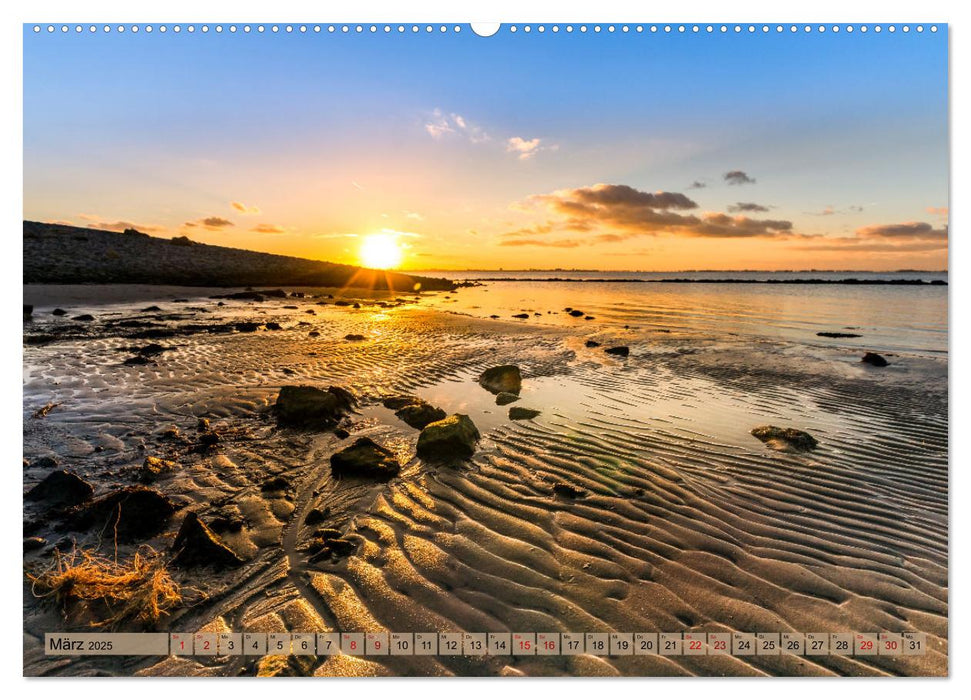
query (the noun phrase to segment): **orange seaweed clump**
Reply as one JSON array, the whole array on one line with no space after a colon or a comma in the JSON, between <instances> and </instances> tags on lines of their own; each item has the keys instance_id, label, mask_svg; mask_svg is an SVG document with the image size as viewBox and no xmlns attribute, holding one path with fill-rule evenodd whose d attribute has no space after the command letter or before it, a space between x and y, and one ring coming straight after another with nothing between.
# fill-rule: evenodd
<instances>
[{"instance_id":1,"label":"orange seaweed clump","mask_svg":"<svg viewBox=\"0 0 971 700\"><path fill-rule=\"evenodd\" d=\"M171 578L162 555L151 547L143 546L136 551L130 560L119 562L103 556L92 550L76 548L65 554L55 550L51 564L39 574L26 573L35 597L49 599L68 617L74 620L85 619L90 627L111 627L124 623L134 623L149 626L157 622L183 600L180 585Z\"/></svg>"}]
</instances>

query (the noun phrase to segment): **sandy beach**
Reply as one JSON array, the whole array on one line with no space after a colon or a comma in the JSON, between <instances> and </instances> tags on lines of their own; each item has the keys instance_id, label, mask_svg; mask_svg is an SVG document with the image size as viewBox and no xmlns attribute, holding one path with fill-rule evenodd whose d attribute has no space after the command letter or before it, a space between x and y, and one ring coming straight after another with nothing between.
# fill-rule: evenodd
<instances>
[{"instance_id":1,"label":"sandy beach","mask_svg":"<svg viewBox=\"0 0 971 700\"><path fill-rule=\"evenodd\" d=\"M86 628L105 611L76 601L66 610L24 582L25 675L852 675L942 676L947 671L948 525L946 289L893 291L928 306L921 325L903 329L878 303L824 297L803 317L796 302L723 295L702 305L680 284L681 306L658 302L663 318L641 297L577 286L513 293L514 283L489 283L468 289L417 294L288 287L286 297L224 298L244 289L24 285L24 300L35 308L24 324L24 493L64 469L92 487L71 509L25 499L25 570L37 576L58 552L87 547L124 563L147 544L160 554L182 598L156 622L121 621L121 628L173 631L919 631L927 634L926 655L890 657L704 656L410 657L45 657L43 631ZM395 413L403 398L471 419L482 436L469 459L442 461L415 455L420 431ZM342 387L354 395L352 407L327 428L286 425L275 405L283 386ZM158 492L172 513L143 513L148 532L119 534L90 504L135 487ZM365 436L387 450L401 470L389 478L336 472L329 458ZM230 554L225 565L174 558L176 538L190 512ZM485 370L511 364L522 371L519 398L504 406L477 381ZM805 431L819 444L805 452L758 440L751 431L764 424ZM887 354L885 368L859 361L870 350ZM516 407L539 411L533 418L510 418ZM816 333L836 330L856 337L832 340ZM165 468L147 470L149 456Z\"/></svg>"}]
</instances>

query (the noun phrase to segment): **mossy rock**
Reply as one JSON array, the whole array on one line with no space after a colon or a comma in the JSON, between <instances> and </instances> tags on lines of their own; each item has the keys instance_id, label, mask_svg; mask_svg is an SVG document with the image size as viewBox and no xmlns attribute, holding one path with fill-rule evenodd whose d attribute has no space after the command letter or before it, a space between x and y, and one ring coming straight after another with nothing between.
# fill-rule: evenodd
<instances>
[{"instance_id":1,"label":"mossy rock","mask_svg":"<svg viewBox=\"0 0 971 700\"><path fill-rule=\"evenodd\" d=\"M420 434L417 445L417 453L420 457L434 459L468 458L474 454L477 443L481 437L478 430L470 418L463 414L454 414L441 420L427 425Z\"/></svg>"},{"instance_id":2,"label":"mossy rock","mask_svg":"<svg viewBox=\"0 0 971 700\"><path fill-rule=\"evenodd\" d=\"M390 450L378 444L368 437L361 437L349 446L331 456L330 460L332 471L337 474L372 477L382 479L389 479L400 473L401 465Z\"/></svg>"},{"instance_id":3,"label":"mossy rock","mask_svg":"<svg viewBox=\"0 0 971 700\"><path fill-rule=\"evenodd\" d=\"M520 368L514 365L502 365L485 370L478 378L478 383L484 388L494 394L505 392L518 395L521 389L522 379Z\"/></svg>"},{"instance_id":4,"label":"mossy rock","mask_svg":"<svg viewBox=\"0 0 971 700\"><path fill-rule=\"evenodd\" d=\"M297 427L325 429L335 426L338 421L352 410L356 400L350 392L340 387L331 387L325 391L314 386L282 386L276 402L275 407L278 420L282 425Z\"/></svg>"}]
</instances>

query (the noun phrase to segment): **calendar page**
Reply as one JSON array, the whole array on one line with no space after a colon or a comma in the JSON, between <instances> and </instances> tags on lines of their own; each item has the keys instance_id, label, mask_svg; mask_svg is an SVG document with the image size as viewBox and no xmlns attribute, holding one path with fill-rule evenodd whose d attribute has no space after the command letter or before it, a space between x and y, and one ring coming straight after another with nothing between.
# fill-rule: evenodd
<instances>
[{"instance_id":1,"label":"calendar page","mask_svg":"<svg viewBox=\"0 0 971 700\"><path fill-rule=\"evenodd\" d=\"M23 674L27 676L454 676L941 677L949 674L948 266L949 206L948 27L946 23L204 23L100 23L26 23L23 34Z\"/></svg>"}]
</instances>

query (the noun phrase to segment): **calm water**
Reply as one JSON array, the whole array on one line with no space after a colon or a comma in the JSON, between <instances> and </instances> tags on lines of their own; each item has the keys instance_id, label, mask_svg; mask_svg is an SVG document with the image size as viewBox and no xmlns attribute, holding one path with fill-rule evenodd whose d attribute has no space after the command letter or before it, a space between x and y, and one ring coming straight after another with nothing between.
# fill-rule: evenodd
<instances>
[{"instance_id":1,"label":"calm water","mask_svg":"<svg viewBox=\"0 0 971 700\"><path fill-rule=\"evenodd\" d=\"M925 354L947 353L948 341L948 286L927 286L691 283L671 284L656 280L677 277L704 279L765 279L846 278L947 280L947 273L784 272L620 273L559 271L462 272L434 273L459 280L508 277L510 281L489 281L478 287L465 288L441 302L445 308L485 318L494 314L506 318L518 313L540 314L523 323L568 324L590 332L631 326L632 332L665 330L716 337L739 335L809 344ZM511 281L529 278L605 279L609 276L631 281ZM820 330L860 334L859 338L829 339L816 336ZM594 320L576 319L563 312L566 307L581 309Z\"/></svg>"}]
</instances>

